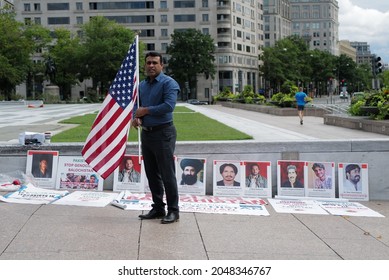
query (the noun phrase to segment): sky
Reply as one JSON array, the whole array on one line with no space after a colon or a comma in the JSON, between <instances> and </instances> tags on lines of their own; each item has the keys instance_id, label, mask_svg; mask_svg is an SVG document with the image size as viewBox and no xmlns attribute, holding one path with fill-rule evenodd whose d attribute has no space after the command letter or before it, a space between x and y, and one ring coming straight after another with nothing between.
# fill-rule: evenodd
<instances>
[{"instance_id":1,"label":"sky","mask_svg":"<svg viewBox=\"0 0 389 280\"><path fill-rule=\"evenodd\" d=\"M389 0L338 0L339 10L339 39L344 40L366 42L370 45L371 53L381 57L384 63L389 63Z\"/></svg>"}]
</instances>

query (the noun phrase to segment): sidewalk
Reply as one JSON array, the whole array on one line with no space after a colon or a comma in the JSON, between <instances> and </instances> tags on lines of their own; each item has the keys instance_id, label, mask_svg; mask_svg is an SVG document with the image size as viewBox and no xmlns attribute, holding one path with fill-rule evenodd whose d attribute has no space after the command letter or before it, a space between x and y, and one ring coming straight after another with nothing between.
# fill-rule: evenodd
<instances>
[{"instance_id":1,"label":"sidewalk","mask_svg":"<svg viewBox=\"0 0 389 280\"><path fill-rule=\"evenodd\" d=\"M160 220L142 221L137 218L141 211L123 210L110 205L101 208L74 206L13 204L0 203L0 260L178 260L348 260L389 260L389 201L370 201L361 203L385 216L385 218L335 216L331 215L283 214L275 212L271 205L266 206L270 216L225 215L219 214L181 213L179 222L168 225L160 224ZM303 127L299 123L296 111L296 117L281 117L215 106L190 106L196 110L254 136L255 141L287 141L291 139L361 139L388 138L388 136L323 125L321 118L306 117Z\"/></svg>"}]
</instances>

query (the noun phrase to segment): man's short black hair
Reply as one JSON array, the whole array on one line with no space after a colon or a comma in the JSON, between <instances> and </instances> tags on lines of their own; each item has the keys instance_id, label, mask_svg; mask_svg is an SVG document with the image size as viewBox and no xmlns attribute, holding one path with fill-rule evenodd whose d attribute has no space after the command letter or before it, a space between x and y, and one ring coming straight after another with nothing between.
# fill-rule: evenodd
<instances>
[{"instance_id":1,"label":"man's short black hair","mask_svg":"<svg viewBox=\"0 0 389 280\"><path fill-rule=\"evenodd\" d=\"M320 168L323 169L325 169L325 168L324 164L320 163L314 163L312 167L312 170L316 170L314 169L318 167Z\"/></svg>"},{"instance_id":2,"label":"man's short black hair","mask_svg":"<svg viewBox=\"0 0 389 280\"><path fill-rule=\"evenodd\" d=\"M145 61L147 58L148 57L159 57L160 59L160 63L163 64L163 59L162 55L158 52L150 51L152 52L148 52L145 56Z\"/></svg>"},{"instance_id":3,"label":"man's short black hair","mask_svg":"<svg viewBox=\"0 0 389 280\"><path fill-rule=\"evenodd\" d=\"M238 173L238 169L237 168L234 164L230 163L224 163L226 164L222 164L219 169L221 175L223 173L224 169L228 166L232 168L233 168L233 169L236 175Z\"/></svg>"},{"instance_id":4,"label":"man's short black hair","mask_svg":"<svg viewBox=\"0 0 389 280\"><path fill-rule=\"evenodd\" d=\"M359 165L355 164L350 164L346 166L345 171L346 173L350 173L352 170L357 169L360 171L361 169Z\"/></svg>"}]
</instances>

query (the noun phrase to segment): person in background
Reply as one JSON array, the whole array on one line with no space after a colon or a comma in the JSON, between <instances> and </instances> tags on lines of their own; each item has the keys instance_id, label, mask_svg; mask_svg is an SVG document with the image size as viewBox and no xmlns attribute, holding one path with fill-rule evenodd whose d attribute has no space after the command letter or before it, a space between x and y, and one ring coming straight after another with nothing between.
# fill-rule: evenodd
<instances>
[{"instance_id":1,"label":"person in background","mask_svg":"<svg viewBox=\"0 0 389 280\"><path fill-rule=\"evenodd\" d=\"M295 94L295 97L297 104L298 115L300 120L300 124L303 125L303 123L304 111L306 102L307 94L304 92L302 87L299 87L299 91Z\"/></svg>"},{"instance_id":2,"label":"person in background","mask_svg":"<svg viewBox=\"0 0 389 280\"><path fill-rule=\"evenodd\" d=\"M136 128L142 127L141 136L141 148L143 157L146 176L148 180L153 202L152 209L146 214L139 215L139 219L151 219L162 218L161 223L166 224L172 223L179 220L179 199L175 168L174 154L177 134L176 129L173 123L173 113L180 90L178 83L172 78L163 73L163 59L161 54L157 52L148 52L145 57L145 68L147 78L139 84L139 96L140 106L135 106L134 113L131 125ZM166 216L165 205L167 204L168 214ZM163 199L165 193L166 197L166 204Z\"/></svg>"}]
</instances>

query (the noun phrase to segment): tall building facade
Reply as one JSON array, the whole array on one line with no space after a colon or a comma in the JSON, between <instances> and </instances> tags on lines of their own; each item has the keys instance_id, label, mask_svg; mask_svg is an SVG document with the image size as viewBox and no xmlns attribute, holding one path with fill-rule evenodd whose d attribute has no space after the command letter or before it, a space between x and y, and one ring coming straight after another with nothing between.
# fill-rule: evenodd
<instances>
[{"instance_id":1,"label":"tall building facade","mask_svg":"<svg viewBox=\"0 0 389 280\"><path fill-rule=\"evenodd\" d=\"M291 28L290 5L290 0L264 0L264 42L266 47L274 46L275 42L281 39L283 39L291 35Z\"/></svg>"},{"instance_id":2,"label":"tall building facade","mask_svg":"<svg viewBox=\"0 0 389 280\"><path fill-rule=\"evenodd\" d=\"M339 55L339 39L338 27L339 29L338 12L339 9L337 0L290 0L291 20L292 24L291 31L292 35L298 35L305 39L310 49L317 49L328 52L334 55Z\"/></svg>"},{"instance_id":3,"label":"tall building facade","mask_svg":"<svg viewBox=\"0 0 389 280\"><path fill-rule=\"evenodd\" d=\"M258 56L260 47L263 46L263 0L203 0L199 1L191 0L172 1L162 0L149 1L119 0L115 1L101 0L90 1L80 0L14 0L18 20L26 23L33 22L53 30L60 27L77 32L81 24L87 23L92 16L103 16L136 31L140 31L140 40L145 43L147 51L157 51L162 53L167 59L166 50L171 41L171 34L176 30L184 30L192 28L199 30L204 34L208 34L213 38L216 45L216 67L218 72L214 81L206 80L204 75L199 75L196 96L190 97L205 100L211 100L211 96L216 94L226 86L234 92L241 92L245 85L252 85L256 92L259 86L258 77Z\"/></svg>"}]
</instances>

